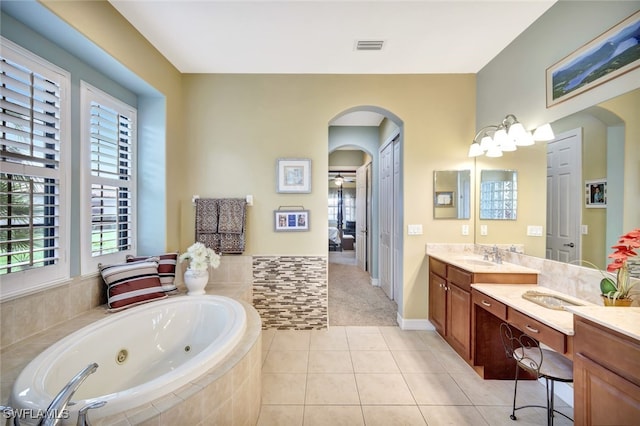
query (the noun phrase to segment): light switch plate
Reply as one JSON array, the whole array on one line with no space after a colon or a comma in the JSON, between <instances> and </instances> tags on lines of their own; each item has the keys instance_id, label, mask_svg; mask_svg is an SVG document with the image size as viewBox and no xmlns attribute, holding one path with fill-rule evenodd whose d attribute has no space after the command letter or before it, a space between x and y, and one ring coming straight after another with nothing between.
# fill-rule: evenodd
<instances>
[{"instance_id":1,"label":"light switch plate","mask_svg":"<svg viewBox=\"0 0 640 426\"><path fill-rule=\"evenodd\" d=\"M543 228L542 226L536 226L531 225L527 226L527 235L530 236L535 236L540 237L542 236Z\"/></svg>"},{"instance_id":2,"label":"light switch plate","mask_svg":"<svg viewBox=\"0 0 640 426\"><path fill-rule=\"evenodd\" d=\"M480 228L480 232L482 236L484 236L488 235L488 226L486 225L481 225Z\"/></svg>"},{"instance_id":3,"label":"light switch plate","mask_svg":"<svg viewBox=\"0 0 640 426\"><path fill-rule=\"evenodd\" d=\"M461 231L462 235L469 235L469 225L462 225L462 229Z\"/></svg>"},{"instance_id":4,"label":"light switch plate","mask_svg":"<svg viewBox=\"0 0 640 426\"><path fill-rule=\"evenodd\" d=\"M584 235L588 235L588 225L581 225L581 234Z\"/></svg>"},{"instance_id":5,"label":"light switch plate","mask_svg":"<svg viewBox=\"0 0 640 426\"><path fill-rule=\"evenodd\" d=\"M408 227L408 235L422 235L423 233L423 231L422 224L409 224Z\"/></svg>"}]
</instances>

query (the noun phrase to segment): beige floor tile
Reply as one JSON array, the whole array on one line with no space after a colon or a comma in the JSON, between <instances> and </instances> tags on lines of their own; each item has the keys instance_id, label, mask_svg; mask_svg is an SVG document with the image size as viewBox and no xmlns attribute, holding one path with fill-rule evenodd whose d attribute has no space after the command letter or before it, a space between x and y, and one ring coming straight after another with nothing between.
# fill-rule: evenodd
<instances>
[{"instance_id":1,"label":"beige floor tile","mask_svg":"<svg viewBox=\"0 0 640 426\"><path fill-rule=\"evenodd\" d=\"M417 374L405 374L404 377L416 401L420 405L471 405L471 401L466 396L458 386L451 376L447 374L431 373L421 373Z\"/></svg>"},{"instance_id":2,"label":"beige floor tile","mask_svg":"<svg viewBox=\"0 0 640 426\"><path fill-rule=\"evenodd\" d=\"M446 342L437 332L433 331L417 331L417 333L422 339L426 344L428 349L433 350L451 350L450 346Z\"/></svg>"},{"instance_id":3,"label":"beige floor tile","mask_svg":"<svg viewBox=\"0 0 640 426\"><path fill-rule=\"evenodd\" d=\"M355 351L378 350L382 350L387 351L389 349L382 335L378 333L357 333L355 334L347 334L347 337L350 350Z\"/></svg>"},{"instance_id":4,"label":"beige floor tile","mask_svg":"<svg viewBox=\"0 0 640 426\"><path fill-rule=\"evenodd\" d=\"M365 424L363 418L361 407L357 404L352 406L306 406L304 416L304 426L356 426Z\"/></svg>"},{"instance_id":5,"label":"beige floor tile","mask_svg":"<svg viewBox=\"0 0 640 426\"><path fill-rule=\"evenodd\" d=\"M517 422L510 419L511 412L511 407L505 406L476 406L475 407L490 426L538 426L547 424L546 417L546 413L544 409L534 408L529 408L516 411ZM554 424L563 425L566 423L562 423L554 421ZM562 416L555 418L558 419L562 418Z\"/></svg>"},{"instance_id":6,"label":"beige floor tile","mask_svg":"<svg viewBox=\"0 0 640 426\"><path fill-rule=\"evenodd\" d=\"M345 329L347 336L349 336L357 334L381 334L379 327L375 326L346 326Z\"/></svg>"},{"instance_id":7,"label":"beige floor tile","mask_svg":"<svg viewBox=\"0 0 640 426\"><path fill-rule=\"evenodd\" d=\"M474 405L512 405L513 394L514 390L514 381L508 380L484 380L476 374L456 373L449 373L452 377ZM544 386L536 381L528 380L520 380L518 384L518 394L517 405L526 405L531 404L546 405L546 394Z\"/></svg>"},{"instance_id":8,"label":"beige floor tile","mask_svg":"<svg viewBox=\"0 0 640 426\"><path fill-rule=\"evenodd\" d=\"M308 364L309 352L300 350L289 350L285 351L277 350L273 350L268 352L267 356L263 364L262 371L266 373L306 373Z\"/></svg>"},{"instance_id":9,"label":"beige floor tile","mask_svg":"<svg viewBox=\"0 0 640 426\"><path fill-rule=\"evenodd\" d=\"M380 330L388 346L392 350L425 350L429 349L427 344L418 331L404 331L397 327L380 327Z\"/></svg>"},{"instance_id":10,"label":"beige floor tile","mask_svg":"<svg viewBox=\"0 0 640 426\"><path fill-rule=\"evenodd\" d=\"M434 353L446 372L453 373L461 372L462 373L472 374L476 374L474 371L454 350L450 348L447 350L440 350L434 351Z\"/></svg>"},{"instance_id":11,"label":"beige floor tile","mask_svg":"<svg viewBox=\"0 0 640 426\"><path fill-rule=\"evenodd\" d=\"M275 329L269 329L265 330L262 330L262 350L263 352L267 352L269 350L277 330Z\"/></svg>"},{"instance_id":12,"label":"beige floor tile","mask_svg":"<svg viewBox=\"0 0 640 426\"><path fill-rule=\"evenodd\" d=\"M360 404L360 400L356 386L355 378L353 374L319 373L309 373L307 379L307 389L306 393L305 404L320 405L343 405Z\"/></svg>"},{"instance_id":13,"label":"beige floor tile","mask_svg":"<svg viewBox=\"0 0 640 426\"><path fill-rule=\"evenodd\" d=\"M356 379L359 395L363 405L415 405L416 403L402 375L400 374L356 374Z\"/></svg>"},{"instance_id":14,"label":"beige floor tile","mask_svg":"<svg viewBox=\"0 0 640 426\"><path fill-rule=\"evenodd\" d=\"M285 405L296 404L304 404L305 398L307 376L303 373L293 373L289 374L275 373L262 373L262 404L281 404Z\"/></svg>"},{"instance_id":15,"label":"beige floor tile","mask_svg":"<svg viewBox=\"0 0 640 426\"><path fill-rule=\"evenodd\" d=\"M341 326L333 326L326 330L311 330L310 335L310 350L348 350L348 346L345 327Z\"/></svg>"},{"instance_id":16,"label":"beige floor tile","mask_svg":"<svg viewBox=\"0 0 640 426\"><path fill-rule=\"evenodd\" d=\"M397 426L423 426L427 424L424 419L422 414L417 406L363 406L362 408L365 420L366 426L388 426L392 425Z\"/></svg>"},{"instance_id":17,"label":"beige floor tile","mask_svg":"<svg viewBox=\"0 0 640 426\"><path fill-rule=\"evenodd\" d=\"M309 354L308 373L353 373L353 366L350 353L349 351L319 350L311 350Z\"/></svg>"},{"instance_id":18,"label":"beige floor tile","mask_svg":"<svg viewBox=\"0 0 640 426\"><path fill-rule=\"evenodd\" d=\"M304 407L303 405L262 405L257 424L257 426L303 426Z\"/></svg>"},{"instance_id":19,"label":"beige floor tile","mask_svg":"<svg viewBox=\"0 0 640 426\"><path fill-rule=\"evenodd\" d=\"M437 358L434 352L428 350L416 351L391 351L397 365L402 373L443 373L445 372L444 368Z\"/></svg>"},{"instance_id":20,"label":"beige floor tile","mask_svg":"<svg viewBox=\"0 0 640 426\"><path fill-rule=\"evenodd\" d=\"M448 406L420 406L420 409L429 426L465 426L463 425L473 426L488 425L475 406L462 406L450 405Z\"/></svg>"},{"instance_id":21,"label":"beige floor tile","mask_svg":"<svg viewBox=\"0 0 640 426\"><path fill-rule=\"evenodd\" d=\"M275 334L271 345L270 350L309 350L310 338L310 330L277 330Z\"/></svg>"},{"instance_id":22,"label":"beige floor tile","mask_svg":"<svg viewBox=\"0 0 640 426\"><path fill-rule=\"evenodd\" d=\"M354 373L399 373L400 371L390 351L351 351L351 357L353 364Z\"/></svg>"}]
</instances>

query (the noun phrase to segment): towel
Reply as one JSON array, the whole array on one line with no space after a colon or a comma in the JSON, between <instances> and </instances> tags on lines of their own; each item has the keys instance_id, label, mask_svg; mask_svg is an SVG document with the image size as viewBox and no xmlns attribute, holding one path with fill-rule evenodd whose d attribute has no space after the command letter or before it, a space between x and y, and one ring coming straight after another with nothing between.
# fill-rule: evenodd
<instances>
[{"instance_id":1,"label":"towel","mask_svg":"<svg viewBox=\"0 0 640 426\"><path fill-rule=\"evenodd\" d=\"M219 199L196 199L196 234L205 233L218 233L218 219Z\"/></svg>"},{"instance_id":2,"label":"towel","mask_svg":"<svg viewBox=\"0 0 640 426\"><path fill-rule=\"evenodd\" d=\"M219 211L218 218L218 233L223 234L242 234L244 231L246 202L245 199L229 199L222 199L218 200L218 207Z\"/></svg>"}]
</instances>

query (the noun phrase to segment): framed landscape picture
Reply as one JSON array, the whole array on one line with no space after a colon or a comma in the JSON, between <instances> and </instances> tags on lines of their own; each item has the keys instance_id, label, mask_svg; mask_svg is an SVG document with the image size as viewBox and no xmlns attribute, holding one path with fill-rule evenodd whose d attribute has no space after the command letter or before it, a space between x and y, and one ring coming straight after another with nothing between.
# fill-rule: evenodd
<instances>
[{"instance_id":1,"label":"framed landscape picture","mask_svg":"<svg viewBox=\"0 0 640 426\"><path fill-rule=\"evenodd\" d=\"M615 78L640 66L640 10L601 35L547 69L546 74L547 108L568 99Z\"/></svg>"},{"instance_id":2,"label":"framed landscape picture","mask_svg":"<svg viewBox=\"0 0 640 426\"><path fill-rule=\"evenodd\" d=\"M311 159L277 159L277 193L311 193Z\"/></svg>"}]
</instances>

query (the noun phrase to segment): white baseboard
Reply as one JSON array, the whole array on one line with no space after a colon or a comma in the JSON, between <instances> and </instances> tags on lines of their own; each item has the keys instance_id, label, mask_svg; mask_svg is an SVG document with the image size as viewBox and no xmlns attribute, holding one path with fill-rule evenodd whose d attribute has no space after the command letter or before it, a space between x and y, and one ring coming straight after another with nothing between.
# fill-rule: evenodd
<instances>
[{"instance_id":1,"label":"white baseboard","mask_svg":"<svg viewBox=\"0 0 640 426\"><path fill-rule=\"evenodd\" d=\"M371 285L373 286L380 287L379 279L375 278L371 278Z\"/></svg>"},{"instance_id":2,"label":"white baseboard","mask_svg":"<svg viewBox=\"0 0 640 426\"><path fill-rule=\"evenodd\" d=\"M421 330L434 331L435 329L433 325L426 319L403 319L399 312L397 315L397 320L399 327L403 330Z\"/></svg>"}]
</instances>

